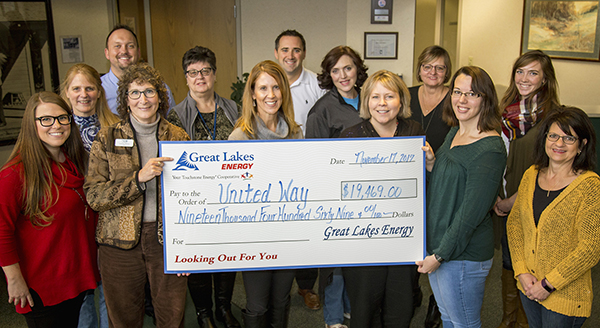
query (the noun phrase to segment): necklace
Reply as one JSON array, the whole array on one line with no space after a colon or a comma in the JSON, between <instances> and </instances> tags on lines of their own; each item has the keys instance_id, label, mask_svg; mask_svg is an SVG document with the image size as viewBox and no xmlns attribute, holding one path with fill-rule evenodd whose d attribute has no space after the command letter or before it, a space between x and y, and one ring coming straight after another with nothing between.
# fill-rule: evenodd
<instances>
[{"instance_id":1,"label":"necklace","mask_svg":"<svg viewBox=\"0 0 600 328\"><path fill-rule=\"evenodd\" d=\"M555 181L553 184L553 186L547 190L547 197L551 196L550 195L551 190L549 189L556 189L557 182ZM546 177L547 180L549 186L550 183L550 179L549 174L550 174L547 170Z\"/></svg>"},{"instance_id":2,"label":"necklace","mask_svg":"<svg viewBox=\"0 0 600 328\"><path fill-rule=\"evenodd\" d=\"M426 133L427 133L429 127L432 121L439 104L445 98L445 94L444 97L441 97L441 100L437 102L435 108L426 115L430 115L430 117L427 125L426 126L424 122L426 116L421 108L421 125ZM424 90L422 95L420 91L422 89L420 88L419 87L418 96L420 98L425 98L424 94ZM419 103L421 103L421 101L419 98Z\"/></svg>"},{"instance_id":3,"label":"necklace","mask_svg":"<svg viewBox=\"0 0 600 328\"><path fill-rule=\"evenodd\" d=\"M425 117L425 116L422 112L421 121L421 126L424 127L424 130L427 134L427 131L433 119L433 115L434 115L437 108L437 105L432 112L430 112L431 115L428 122L427 126L426 127L424 123Z\"/></svg>"},{"instance_id":4,"label":"necklace","mask_svg":"<svg viewBox=\"0 0 600 328\"><path fill-rule=\"evenodd\" d=\"M88 209L89 205L88 204L84 199L82 195L80 194L76 188L69 188L73 190L74 190L76 194L77 194L84 205L85 208L84 215L86 222L88 219Z\"/></svg>"}]
</instances>

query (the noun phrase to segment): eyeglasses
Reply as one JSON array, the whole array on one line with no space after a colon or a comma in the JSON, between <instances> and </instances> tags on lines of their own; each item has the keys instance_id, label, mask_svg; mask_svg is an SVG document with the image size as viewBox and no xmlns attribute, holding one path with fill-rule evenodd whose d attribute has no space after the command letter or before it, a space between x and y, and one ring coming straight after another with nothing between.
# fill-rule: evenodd
<instances>
[{"instance_id":1,"label":"eyeglasses","mask_svg":"<svg viewBox=\"0 0 600 328\"><path fill-rule=\"evenodd\" d=\"M446 71L447 67L444 65L436 65L438 66L430 65L423 65L421 66L424 72L429 72L433 69L435 69L435 72L438 73L443 73Z\"/></svg>"},{"instance_id":2,"label":"eyeglasses","mask_svg":"<svg viewBox=\"0 0 600 328\"><path fill-rule=\"evenodd\" d=\"M139 99L140 98L142 94L144 94L146 98L152 98L156 96L157 92L155 89L147 89L143 91L136 90L128 91L127 94L130 99L135 100Z\"/></svg>"},{"instance_id":3,"label":"eyeglasses","mask_svg":"<svg viewBox=\"0 0 600 328\"><path fill-rule=\"evenodd\" d=\"M38 120L43 127L52 127L57 119L59 123L61 125L68 125L71 123L72 119L71 115L68 115L64 114L66 115L55 116L57 117L51 116L47 116L37 117L36 120Z\"/></svg>"},{"instance_id":4,"label":"eyeglasses","mask_svg":"<svg viewBox=\"0 0 600 328\"><path fill-rule=\"evenodd\" d=\"M563 142L568 145L573 145L579 138L574 136L568 135L561 136L555 133L547 133L547 139L552 142L555 142L562 138Z\"/></svg>"},{"instance_id":5,"label":"eyeglasses","mask_svg":"<svg viewBox=\"0 0 600 328\"><path fill-rule=\"evenodd\" d=\"M199 72L203 77L209 76L212 72L214 70L210 67L206 67L199 70L194 70L196 69L189 70L185 72L190 78L194 78L198 76Z\"/></svg>"},{"instance_id":6,"label":"eyeglasses","mask_svg":"<svg viewBox=\"0 0 600 328\"><path fill-rule=\"evenodd\" d=\"M481 97L481 95L477 93L471 91L469 92L462 92L458 90L453 90L451 94L452 97L459 98L463 95L466 96L467 99L475 99Z\"/></svg>"}]
</instances>

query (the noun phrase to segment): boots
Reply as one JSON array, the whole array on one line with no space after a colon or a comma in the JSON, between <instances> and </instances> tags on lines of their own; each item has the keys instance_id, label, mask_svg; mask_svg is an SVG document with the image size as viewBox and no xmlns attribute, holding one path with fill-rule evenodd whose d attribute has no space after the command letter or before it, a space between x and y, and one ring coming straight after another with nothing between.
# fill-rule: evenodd
<instances>
[{"instance_id":1,"label":"boots","mask_svg":"<svg viewBox=\"0 0 600 328\"><path fill-rule=\"evenodd\" d=\"M235 280L236 272L225 272L221 273L215 273L213 274L216 297L215 298L216 306L215 315L216 319L224 324L225 328L241 328L240 324L231 312L231 301Z\"/></svg>"},{"instance_id":2,"label":"boots","mask_svg":"<svg viewBox=\"0 0 600 328\"><path fill-rule=\"evenodd\" d=\"M519 291L516 285L516 281L514 278L514 271L505 269L503 267L501 276L502 286L503 314L502 321L498 327L499 328L527 328L528 326L527 319L524 312L519 295Z\"/></svg>"},{"instance_id":3,"label":"boots","mask_svg":"<svg viewBox=\"0 0 600 328\"><path fill-rule=\"evenodd\" d=\"M213 320L212 311L213 310L206 311L206 309L202 309L202 310L197 312L197 321L199 325L200 328L216 328L216 326Z\"/></svg>"},{"instance_id":4,"label":"boots","mask_svg":"<svg viewBox=\"0 0 600 328\"><path fill-rule=\"evenodd\" d=\"M214 328L215 324L213 320L212 307L213 307L212 300L212 274L208 273L199 273L197 274L191 274L188 278L188 288L196 309L198 323L200 328Z\"/></svg>"},{"instance_id":5,"label":"boots","mask_svg":"<svg viewBox=\"0 0 600 328\"><path fill-rule=\"evenodd\" d=\"M432 294L430 297L429 302L428 309L425 320L424 327L427 328L436 328L441 327L441 314L439 310L439 308L436 302L434 295Z\"/></svg>"},{"instance_id":6,"label":"boots","mask_svg":"<svg viewBox=\"0 0 600 328\"><path fill-rule=\"evenodd\" d=\"M266 317L264 314L259 316L251 315L246 312L246 310L242 310L243 320L245 328L268 328L267 325Z\"/></svg>"}]
</instances>

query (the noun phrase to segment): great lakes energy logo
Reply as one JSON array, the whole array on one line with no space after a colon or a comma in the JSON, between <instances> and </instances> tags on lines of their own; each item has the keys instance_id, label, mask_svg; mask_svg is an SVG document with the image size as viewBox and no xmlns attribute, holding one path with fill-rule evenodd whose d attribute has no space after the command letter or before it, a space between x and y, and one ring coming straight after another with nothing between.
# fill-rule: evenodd
<instances>
[{"instance_id":1,"label":"great lakes energy logo","mask_svg":"<svg viewBox=\"0 0 600 328\"><path fill-rule=\"evenodd\" d=\"M172 170L175 171L187 171L192 169L195 170L199 170L197 166L192 161L191 162L188 154L185 150L179 159L176 164L177 166Z\"/></svg>"},{"instance_id":2,"label":"great lakes energy logo","mask_svg":"<svg viewBox=\"0 0 600 328\"><path fill-rule=\"evenodd\" d=\"M221 170L250 170L254 164L254 154L240 154L239 150L234 153L227 152L208 154L193 151L191 152L184 151L176 163L176 167L172 171L182 171L199 170L196 163L204 162L209 163L221 163Z\"/></svg>"}]
</instances>

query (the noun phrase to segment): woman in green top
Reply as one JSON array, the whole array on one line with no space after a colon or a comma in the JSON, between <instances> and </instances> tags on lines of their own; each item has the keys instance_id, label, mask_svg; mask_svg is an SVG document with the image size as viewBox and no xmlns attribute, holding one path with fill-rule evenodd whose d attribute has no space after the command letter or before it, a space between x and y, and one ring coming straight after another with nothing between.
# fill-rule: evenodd
<instances>
[{"instance_id":1,"label":"woman in green top","mask_svg":"<svg viewBox=\"0 0 600 328\"><path fill-rule=\"evenodd\" d=\"M493 82L483 69L471 65L459 69L453 77L450 85L451 95L444 105L443 118L452 128L435 156L429 147L425 147L427 163L427 170L431 172L427 200L427 251L429 255L422 261L418 261L419 272L429 274L430 283L441 313L444 327L481 327L480 312L483 300L485 280L492 265L493 249L493 230L490 212L501 184L506 158L506 151L501 138L496 129L500 124L501 115Z\"/></svg>"}]
</instances>

